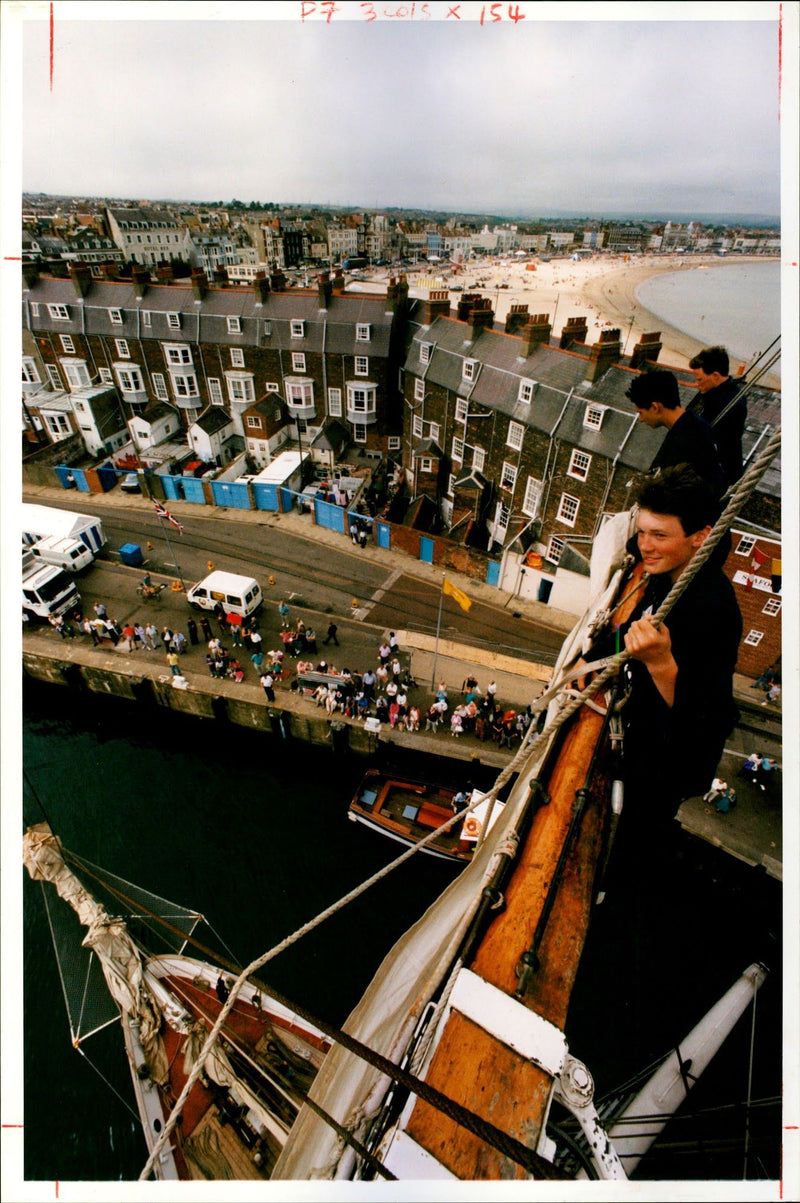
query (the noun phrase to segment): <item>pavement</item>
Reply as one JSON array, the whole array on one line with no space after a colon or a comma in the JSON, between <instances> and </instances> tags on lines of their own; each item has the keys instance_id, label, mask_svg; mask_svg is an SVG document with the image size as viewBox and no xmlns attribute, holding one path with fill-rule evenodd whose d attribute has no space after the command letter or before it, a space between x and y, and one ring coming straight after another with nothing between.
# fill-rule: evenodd
<instances>
[{"instance_id":1,"label":"pavement","mask_svg":"<svg viewBox=\"0 0 800 1203\"><path fill-rule=\"evenodd\" d=\"M737 788L738 806L726 815L719 815L699 798L683 804L677 818L686 829L751 864L761 866L773 876L781 877L781 772L777 773L768 799L737 775L747 754L760 745L781 762L782 704L763 704L767 695L755 689L753 679L738 673L734 675L734 693L742 718L727 747L720 771ZM459 694L462 681L472 672L483 688L490 676L496 679L502 705L522 710L544 690L550 671L547 666L530 664L468 645L444 641L438 646L409 632L399 631L403 665L410 668L418 684L409 697L424 712L439 680L446 680L452 699ZM349 555L348 538L315 524L311 513L279 513L203 506L202 518L275 526L286 532ZM475 601L509 610L567 635L577 619L542 602L502 595L494 588L447 568L448 578ZM151 499L113 491L103 494L78 494L57 488L24 484L24 499L57 505L71 504L101 514L104 509L139 509L151 514ZM478 754L486 762L506 763L510 753L466 735L453 740L445 730L425 737L426 749L462 759ZM365 557L386 568L439 586L442 568L420 562L404 553L368 545L353 556L361 562ZM349 635L341 663L347 659L355 672L363 667L360 657L377 647L379 627L369 625L368 608L339 623ZM186 653L187 669L208 676L202 644ZM178 519L197 514L198 507L188 502L169 502L169 509ZM266 648L274 632L264 627L278 624L271 615L261 623ZM136 613L152 615L159 628L159 610L155 606L145 611L140 602ZM58 639L56 632L46 627L36 637ZM232 689L261 689L253 680ZM248 652L240 658L253 677ZM319 656L329 651L318 640ZM137 653L137 657L156 657L157 653ZM321 614L316 629L324 631ZM412 739L422 741L424 731ZM82 588L87 601L93 600Z\"/></svg>"}]
</instances>

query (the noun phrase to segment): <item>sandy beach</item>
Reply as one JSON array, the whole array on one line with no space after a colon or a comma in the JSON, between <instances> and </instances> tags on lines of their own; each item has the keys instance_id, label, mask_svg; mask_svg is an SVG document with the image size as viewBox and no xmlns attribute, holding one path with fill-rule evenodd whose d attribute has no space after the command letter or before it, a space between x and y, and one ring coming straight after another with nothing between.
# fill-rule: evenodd
<instances>
[{"instance_id":1,"label":"sandy beach","mask_svg":"<svg viewBox=\"0 0 800 1203\"><path fill-rule=\"evenodd\" d=\"M686 368L690 359L705 345L666 323L641 305L636 294L640 285L653 276L746 261L743 257L728 260L713 255L697 255L688 260L682 256L631 256L627 258L599 255L575 261L568 257L545 262L535 261L536 271L529 271L525 263L489 260L467 266L455 274L426 266L424 271L409 270L408 277L412 295L421 295L429 287L463 284L464 291L478 291L491 298L497 319L503 322L512 304L525 304L532 315L546 313L550 317L554 337L558 337L570 317L585 316L588 322L588 344L594 344L603 329L620 328L624 354L629 355L644 333L660 332L663 347L658 361L663 367ZM731 370L735 373L744 363L731 355ZM451 304L456 306L460 292L451 292ZM764 381L780 388L780 378Z\"/></svg>"}]
</instances>

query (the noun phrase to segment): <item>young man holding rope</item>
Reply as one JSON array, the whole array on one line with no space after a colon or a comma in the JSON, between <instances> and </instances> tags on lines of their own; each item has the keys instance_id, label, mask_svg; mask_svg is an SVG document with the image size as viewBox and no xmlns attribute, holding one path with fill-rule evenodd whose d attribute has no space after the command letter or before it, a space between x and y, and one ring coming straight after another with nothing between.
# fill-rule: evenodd
<instances>
[{"instance_id":1,"label":"young man holding rope","mask_svg":"<svg viewBox=\"0 0 800 1203\"><path fill-rule=\"evenodd\" d=\"M683 799L706 793L715 775L727 737L738 718L733 698L733 677L742 631L742 621L732 586L713 556L698 571L658 627L651 618L710 533L717 511L717 502L707 485L685 465L667 468L643 486L638 496L637 543L648 578L643 595L628 621L614 633L600 638L592 649L591 659L598 659L623 649L630 655L622 670L628 697L621 711L624 730L623 761L628 828L644 832L665 832Z\"/></svg>"}]
</instances>

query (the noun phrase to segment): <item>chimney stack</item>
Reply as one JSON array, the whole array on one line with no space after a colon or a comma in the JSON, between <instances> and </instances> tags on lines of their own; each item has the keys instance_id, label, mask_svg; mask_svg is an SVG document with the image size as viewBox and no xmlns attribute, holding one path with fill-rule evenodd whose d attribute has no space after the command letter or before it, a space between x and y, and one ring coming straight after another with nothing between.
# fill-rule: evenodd
<instances>
[{"instance_id":1,"label":"chimney stack","mask_svg":"<svg viewBox=\"0 0 800 1203\"><path fill-rule=\"evenodd\" d=\"M256 298L256 305L264 305L270 292L270 284L264 271L260 270L256 274L253 281L253 287Z\"/></svg>"},{"instance_id":2,"label":"chimney stack","mask_svg":"<svg viewBox=\"0 0 800 1203\"><path fill-rule=\"evenodd\" d=\"M326 271L319 274L318 279L318 288L319 306L320 310L327 310L333 293L333 286L331 282L329 273Z\"/></svg>"},{"instance_id":3,"label":"chimney stack","mask_svg":"<svg viewBox=\"0 0 800 1203\"><path fill-rule=\"evenodd\" d=\"M508 334L514 334L529 322L528 313L528 306L521 304L512 304L505 321L505 332Z\"/></svg>"},{"instance_id":4,"label":"chimney stack","mask_svg":"<svg viewBox=\"0 0 800 1203\"><path fill-rule=\"evenodd\" d=\"M145 267L133 264L131 274L131 279L137 298L143 298L146 294L150 279L149 271Z\"/></svg>"},{"instance_id":5,"label":"chimney stack","mask_svg":"<svg viewBox=\"0 0 800 1203\"><path fill-rule=\"evenodd\" d=\"M223 264L214 269L213 274L213 281L216 286L221 287L225 287L229 285L229 278L226 267Z\"/></svg>"},{"instance_id":6,"label":"chimney stack","mask_svg":"<svg viewBox=\"0 0 800 1203\"><path fill-rule=\"evenodd\" d=\"M25 261L22 266L22 273L25 284L25 288L29 290L35 286L39 277L39 264L33 261Z\"/></svg>"},{"instance_id":7,"label":"chimney stack","mask_svg":"<svg viewBox=\"0 0 800 1203\"><path fill-rule=\"evenodd\" d=\"M641 370L649 364L656 363L663 345L661 341L661 332L652 332L643 334L640 341L635 346L631 356L630 367Z\"/></svg>"},{"instance_id":8,"label":"chimney stack","mask_svg":"<svg viewBox=\"0 0 800 1203\"><path fill-rule=\"evenodd\" d=\"M103 279L110 281L117 281L119 278L119 266L115 260L104 260L100 265L102 273ZM137 269L137 265L133 265L131 278ZM149 279L149 273L147 278Z\"/></svg>"},{"instance_id":9,"label":"chimney stack","mask_svg":"<svg viewBox=\"0 0 800 1203\"><path fill-rule=\"evenodd\" d=\"M588 381L595 382L614 364L620 361L622 348L620 329L602 330L599 342L591 347L586 377Z\"/></svg>"},{"instance_id":10,"label":"chimney stack","mask_svg":"<svg viewBox=\"0 0 800 1203\"><path fill-rule=\"evenodd\" d=\"M156 266L156 279L159 284L170 284L174 283L174 277L172 267L169 262L162 260Z\"/></svg>"},{"instance_id":11,"label":"chimney stack","mask_svg":"<svg viewBox=\"0 0 800 1203\"><path fill-rule=\"evenodd\" d=\"M480 293L465 293L459 298L457 308L457 319L461 321L468 321L470 312L475 305L482 300Z\"/></svg>"},{"instance_id":12,"label":"chimney stack","mask_svg":"<svg viewBox=\"0 0 800 1203\"><path fill-rule=\"evenodd\" d=\"M286 290L286 277L281 269L275 269L271 274L271 290L277 292L281 292Z\"/></svg>"},{"instance_id":13,"label":"chimney stack","mask_svg":"<svg viewBox=\"0 0 800 1203\"><path fill-rule=\"evenodd\" d=\"M343 295L345 291L345 279L341 268L335 268L332 284L332 291L333 295Z\"/></svg>"},{"instance_id":14,"label":"chimney stack","mask_svg":"<svg viewBox=\"0 0 800 1203\"><path fill-rule=\"evenodd\" d=\"M449 291L447 289L437 290L431 289L427 298L421 302L422 306L421 323L429 326L438 316L448 317L450 313Z\"/></svg>"},{"instance_id":15,"label":"chimney stack","mask_svg":"<svg viewBox=\"0 0 800 1203\"><path fill-rule=\"evenodd\" d=\"M83 262L76 261L70 264L70 276L73 282L77 295L82 298L86 296L90 290L92 278L89 266Z\"/></svg>"},{"instance_id":16,"label":"chimney stack","mask_svg":"<svg viewBox=\"0 0 800 1203\"><path fill-rule=\"evenodd\" d=\"M568 349L572 343L576 343L582 345L586 345L588 334L588 322L585 316L568 317L566 324L562 329L559 344L560 349Z\"/></svg>"},{"instance_id":17,"label":"chimney stack","mask_svg":"<svg viewBox=\"0 0 800 1203\"><path fill-rule=\"evenodd\" d=\"M469 341L473 343L484 329L493 327L494 321L494 313L491 307L491 301L489 297L478 299L470 311L468 319L469 329Z\"/></svg>"},{"instance_id":18,"label":"chimney stack","mask_svg":"<svg viewBox=\"0 0 800 1203\"><path fill-rule=\"evenodd\" d=\"M205 273L202 269L194 268L191 273L191 284L196 304L201 302L206 295L208 288L208 281Z\"/></svg>"},{"instance_id":19,"label":"chimney stack","mask_svg":"<svg viewBox=\"0 0 800 1203\"><path fill-rule=\"evenodd\" d=\"M522 330L520 335L521 341L520 353L523 358L529 357L534 346L541 344L548 345L550 341L551 331L551 325L548 314L540 314L529 318Z\"/></svg>"}]
</instances>

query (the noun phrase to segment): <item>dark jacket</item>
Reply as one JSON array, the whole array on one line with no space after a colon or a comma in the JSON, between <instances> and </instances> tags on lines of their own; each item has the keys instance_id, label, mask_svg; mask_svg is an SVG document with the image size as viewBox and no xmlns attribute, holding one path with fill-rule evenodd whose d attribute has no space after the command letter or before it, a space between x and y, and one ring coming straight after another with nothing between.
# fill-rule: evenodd
<instances>
[{"instance_id":1,"label":"dark jacket","mask_svg":"<svg viewBox=\"0 0 800 1203\"><path fill-rule=\"evenodd\" d=\"M710 427L717 448L724 479L724 487L728 488L739 479L743 471L742 441L747 415L747 405L745 397L739 397L739 383L729 376L719 386L704 393L697 393L687 407L688 411L703 417ZM735 402L725 416L721 416L734 397Z\"/></svg>"}]
</instances>

